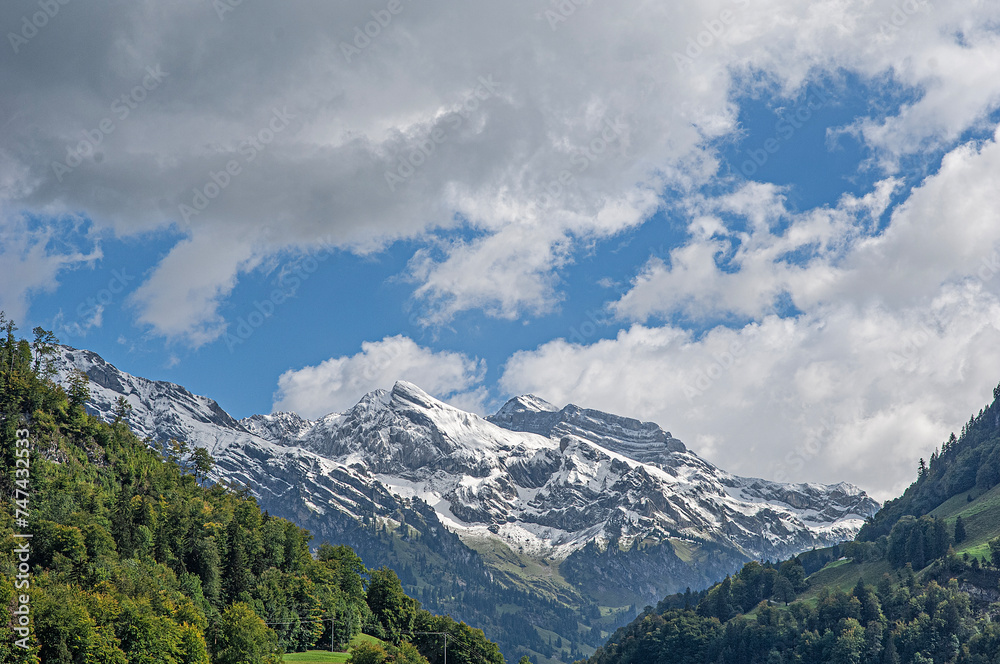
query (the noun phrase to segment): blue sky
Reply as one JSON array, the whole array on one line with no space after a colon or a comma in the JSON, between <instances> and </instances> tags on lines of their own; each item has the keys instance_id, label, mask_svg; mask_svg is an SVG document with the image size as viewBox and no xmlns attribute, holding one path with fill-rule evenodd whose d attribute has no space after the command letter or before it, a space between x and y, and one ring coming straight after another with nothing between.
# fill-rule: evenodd
<instances>
[{"instance_id":1,"label":"blue sky","mask_svg":"<svg viewBox=\"0 0 1000 664\"><path fill-rule=\"evenodd\" d=\"M221 14L194 0L158 9L150 2L63 7L34 33L20 34L32 3L10 3L0 11L9 47L0 63L5 95L0 111L0 304L25 330L41 324L69 345L92 349L127 372L178 383L214 398L236 417L283 408L313 417L349 407L365 392L404 378L461 407L489 413L514 394L532 392L561 406L569 401L661 423L699 453L732 472L793 481L852 481L884 499L911 481L915 464L987 401L1000 377L1000 265L997 125L1000 120L1000 8L883 1L718 0L665 7L643 1L446 6L363 2L340 8L303 0L285 10L241 4Z\"/></svg>"},{"instance_id":2,"label":"blue sky","mask_svg":"<svg viewBox=\"0 0 1000 664\"><path fill-rule=\"evenodd\" d=\"M355 354L364 341L402 334L431 349L456 351L486 360L486 384L497 383L505 359L518 350L533 349L554 338L612 338L622 326L603 309L652 255L664 254L684 240L685 219L674 210L663 209L636 228L575 252L569 265L560 272L561 301L552 313L504 321L477 311L464 312L443 325L423 325L418 320L421 303L412 299L413 285L405 279L407 261L422 244L408 240L394 243L368 257L344 251L324 252L316 272L301 271L309 276L258 325L249 315L271 310L254 304L270 301L275 288L289 293L291 282L282 286L278 275L305 260L301 254L278 255L272 264L249 273L238 285L221 308L230 332L198 348L158 336L136 323L126 296L183 235L171 228L140 238L101 238L102 258L78 269L55 292L43 294L33 301L32 322L59 331L63 343L90 348L135 373L173 381L215 398L236 417L270 411L277 376L288 369L316 364L330 357ZM872 177L859 177L858 168L863 157L856 141L845 136L834 146L828 142L826 130L847 125L865 112L870 92L831 84L809 87L802 99L742 98L739 119L742 134L719 141L721 171L746 180L751 151L762 149L765 140L777 138L781 146L751 175L789 188L789 199L803 209L832 204L846 191L861 193L871 187ZM104 291L103 325L86 330L76 328L100 303ZM823 104L807 121L797 123L789 110L803 103ZM93 222L88 219L77 234L79 243L92 247ZM720 321L684 321L698 335ZM508 395L495 390L486 405L497 408ZM119 274L126 282L122 293L109 295L108 285L117 288ZM784 118L795 133L780 129ZM669 193L662 198L666 209L672 204ZM598 283L605 278L618 285Z\"/></svg>"}]
</instances>

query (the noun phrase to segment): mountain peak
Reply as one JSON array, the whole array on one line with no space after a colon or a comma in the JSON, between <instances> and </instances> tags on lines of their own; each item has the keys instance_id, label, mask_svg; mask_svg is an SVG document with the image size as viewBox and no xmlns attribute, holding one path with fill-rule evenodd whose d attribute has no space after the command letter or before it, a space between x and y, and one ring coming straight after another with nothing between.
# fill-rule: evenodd
<instances>
[{"instance_id":1,"label":"mountain peak","mask_svg":"<svg viewBox=\"0 0 1000 664\"><path fill-rule=\"evenodd\" d=\"M129 425L157 442L174 438L208 449L217 462L210 478L248 485L265 509L316 526L322 538L339 537L371 522L394 523L405 500L425 507L430 534L439 526L456 534L459 541L478 544L494 539L526 555L567 560L568 582L590 589L594 578L609 584L604 558L589 556L586 547L616 544L627 549L642 540L661 542L665 548L652 547L653 558L635 556L624 574L632 580L656 566L642 597L650 599L682 584L702 583L706 569L721 576L749 556L775 558L852 537L879 505L849 485L787 485L730 475L696 456L657 424L571 405L559 409L534 395L517 396L487 420L448 405L406 380L367 394L351 409L311 421L288 412L234 420L214 402L171 384L152 381L122 373L93 354L63 349L59 371L64 378L72 368L84 369L91 381L90 409L110 421L117 396L125 396L135 408ZM678 540L683 548L715 547L721 554L711 568L690 566L669 552ZM457 553L449 561L471 560L473 548Z\"/></svg>"},{"instance_id":2,"label":"mountain peak","mask_svg":"<svg viewBox=\"0 0 1000 664\"><path fill-rule=\"evenodd\" d=\"M390 393L391 400L395 403L411 404L423 409L434 408L453 408L426 392L418 386L410 382L402 380L397 380Z\"/></svg>"},{"instance_id":3,"label":"mountain peak","mask_svg":"<svg viewBox=\"0 0 1000 664\"><path fill-rule=\"evenodd\" d=\"M509 430L533 433L549 437L552 429L560 420L562 411L543 399L530 394L515 397L509 400L493 415L487 417L486 419L496 425Z\"/></svg>"},{"instance_id":4,"label":"mountain peak","mask_svg":"<svg viewBox=\"0 0 1000 664\"><path fill-rule=\"evenodd\" d=\"M532 394L528 394L510 398L497 412L493 417L500 417L507 414L530 412L558 412L560 409L543 399Z\"/></svg>"},{"instance_id":5,"label":"mountain peak","mask_svg":"<svg viewBox=\"0 0 1000 664\"><path fill-rule=\"evenodd\" d=\"M396 380L391 391L394 394L411 394L420 395L427 398L434 398L414 383L404 380Z\"/></svg>"},{"instance_id":6,"label":"mountain peak","mask_svg":"<svg viewBox=\"0 0 1000 664\"><path fill-rule=\"evenodd\" d=\"M268 415L258 414L239 420L239 424L247 431L267 440L279 440L296 437L313 426L315 423L292 412L286 412L278 411Z\"/></svg>"}]
</instances>

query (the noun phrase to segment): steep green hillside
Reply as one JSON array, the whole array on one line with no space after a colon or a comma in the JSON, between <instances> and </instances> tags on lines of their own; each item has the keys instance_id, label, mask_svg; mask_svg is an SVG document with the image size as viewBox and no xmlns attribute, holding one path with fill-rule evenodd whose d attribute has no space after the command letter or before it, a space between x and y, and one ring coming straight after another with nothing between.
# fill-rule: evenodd
<instances>
[{"instance_id":1,"label":"steep green hillside","mask_svg":"<svg viewBox=\"0 0 1000 664\"><path fill-rule=\"evenodd\" d=\"M993 664L1000 649L1000 625L992 619L1000 612L1000 567L952 554L931 560L925 568L915 573L910 562L898 567L886 558L863 561L840 557L807 577L798 558L777 565L749 563L738 573L702 593L670 596L613 635L589 660L588 664L772 664L789 662L871 664L911 662L921 664Z\"/></svg>"},{"instance_id":2,"label":"steep green hillside","mask_svg":"<svg viewBox=\"0 0 1000 664\"><path fill-rule=\"evenodd\" d=\"M894 574L892 566L886 561L864 562L857 562L846 558L828 564L819 571L807 577L808 588L798 595L797 599L806 600L817 597L825 589L831 590L838 589L846 592L852 589L859 579L863 579L864 583L870 585L876 585L885 574Z\"/></svg>"},{"instance_id":3,"label":"steep green hillside","mask_svg":"<svg viewBox=\"0 0 1000 664\"><path fill-rule=\"evenodd\" d=\"M749 562L741 572L701 593L669 596L613 635L589 660L589 664L737 664L829 663L872 664L995 664L1000 650L1000 627L994 618L1000 614L1000 411L998 386L993 403L970 420L959 437L954 436L919 469L918 478L901 497L888 503L867 523L855 541L805 553L778 565Z\"/></svg>"},{"instance_id":4,"label":"steep green hillside","mask_svg":"<svg viewBox=\"0 0 1000 664\"><path fill-rule=\"evenodd\" d=\"M1000 486L996 486L974 498L969 494L959 494L946 501L933 510L929 514L946 520L950 528L954 530L957 519L961 518L966 534L962 541L955 544L955 552L960 555L967 553L981 559L988 559L990 554L988 541L1000 536Z\"/></svg>"},{"instance_id":5,"label":"steep green hillside","mask_svg":"<svg viewBox=\"0 0 1000 664\"><path fill-rule=\"evenodd\" d=\"M0 456L3 460L0 488L8 498L0 515L0 663L189 664L278 664L282 654L332 644L342 649L363 630L386 641L386 647L358 644L368 649L366 662L441 662L440 637L419 632L449 633L451 662L504 662L496 645L465 624L421 610L419 602L405 595L398 576L388 569L368 570L350 547L325 544L313 556L308 545L313 535L291 522L267 515L246 492L218 485L203 487L202 480L213 460L203 451L164 459L128 430L123 421L125 401L115 424L105 424L84 412L87 380L78 376L66 390L52 383L46 360L55 339L38 328L33 342L15 338L15 327L0 318Z\"/></svg>"}]
</instances>

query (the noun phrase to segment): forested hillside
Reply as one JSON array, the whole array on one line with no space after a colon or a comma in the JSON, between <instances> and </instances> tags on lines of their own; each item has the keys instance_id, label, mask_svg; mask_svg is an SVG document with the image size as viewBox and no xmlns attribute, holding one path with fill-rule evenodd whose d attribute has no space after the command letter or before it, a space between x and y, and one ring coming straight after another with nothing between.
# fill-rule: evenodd
<instances>
[{"instance_id":1,"label":"forested hillside","mask_svg":"<svg viewBox=\"0 0 1000 664\"><path fill-rule=\"evenodd\" d=\"M739 572L706 591L669 596L618 632L588 660L588 664L779 664L795 662L814 664L931 664L993 664L1000 647L999 605L1000 538L994 540L994 553L988 560L956 555L950 550L917 572L905 558L861 556L854 542L812 554L812 561L834 558L815 574L807 576L800 556L777 564L750 562ZM935 520L927 519L932 533ZM912 531L903 537L912 541ZM858 555L851 559L841 553Z\"/></svg>"},{"instance_id":2,"label":"forested hillside","mask_svg":"<svg viewBox=\"0 0 1000 664\"><path fill-rule=\"evenodd\" d=\"M186 451L180 442L163 456L132 434L124 423L126 403L113 424L102 423L84 411L87 380L81 376L65 389L53 383L46 362L56 339L37 327L33 342L16 338L14 325L0 316L0 454L3 458L2 494L9 497L0 515L0 663L201 664L280 663L282 653L332 645L341 649L362 630L387 642L355 654L355 662L438 662L442 658L440 637L415 632L449 633L449 662L504 662L497 647L479 631L420 609L419 602L405 595L397 575L389 569L368 570L350 547L325 544L310 552L311 533L290 522L266 514L246 492L220 485L204 486L202 481L213 460L202 450ZM20 567L24 541L31 543L26 567Z\"/></svg>"},{"instance_id":3,"label":"forested hillside","mask_svg":"<svg viewBox=\"0 0 1000 664\"><path fill-rule=\"evenodd\" d=\"M724 607L701 604L697 610L671 609L649 611L616 635L588 661L592 664L681 664L748 663L775 664L798 662L813 664L898 664L905 661L920 664L955 662L974 664L992 663L1000 649L1000 626L990 620L967 594L961 591L957 581L918 580L911 574L904 574L901 580L887 574L875 585L860 582L848 592L838 588L823 588L812 601L797 601L788 605L763 602L750 613L739 613L738 604L727 607L734 617L722 622L713 612Z\"/></svg>"},{"instance_id":4,"label":"forested hillside","mask_svg":"<svg viewBox=\"0 0 1000 664\"><path fill-rule=\"evenodd\" d=\"M814 664L995 664L1000 648L1000 485L1000 387L996 388L993 403L971 419L959 436L953 436L927 462L921 461L917 479L900 498L889 502L868 522L855 541L805 553L778 564L750 562L739 572L706 591L669 596L613 635L589 660L589 664L784 664L794 662Z\"/></svg>"}]
</instances>

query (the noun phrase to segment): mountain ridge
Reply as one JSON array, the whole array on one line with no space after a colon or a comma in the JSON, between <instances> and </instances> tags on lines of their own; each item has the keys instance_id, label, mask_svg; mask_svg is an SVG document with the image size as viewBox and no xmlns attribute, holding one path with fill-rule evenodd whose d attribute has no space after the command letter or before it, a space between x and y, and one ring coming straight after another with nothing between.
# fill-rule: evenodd
<instances>
[{"instance_id":1,"label":"mountain ridge","mask_svg":"<svg viewBox=\"0 0 1000 664\"><path fill-rule=\"evenodd\" d=\"M842 536L859 527L877 504L853 485L785 484L730 475L695 454L657 425L570 404L560 409L533 395L513 397L495 414L482 419L441 402L410 382L398 381L391 390L374 390L347 411L309 420L290 412L234 419L209 398L194 395L177 384L139 379L120 371L91 352L66 350L61 355L60 369L76 362L73 353L84 353L87 377L102 388L128 397L134 409L129 423L141 435L162 441L168 437L181 438L223 456L249 444L264 450L286 454L296 447L349 468L363 466L402 497L420 496L439 510L443 522L457 529L465 523L501 524L515 512L542 526L554 527L557 521L527 507L539 499L517 489L532 489L561 466L576 492L577 503L599 499L611 479L647 489L653 483L683 491L711 479L713 496L705 497L738 524L756 504L764 519L796 518L821 541L824 526ZM672 518L679 529L710 526L698 506L665 494L658 509ZM748 555L778 555L761 541L729 531ZM460 477L496 480L474 487L468 484L434 485L434 475L443 471ZM566 513L571 526L584 533L578 547L590 539L596 520L576 520ZM111 398L96 398L90 405L106 419L112 410ZM458 516L440 502L450 496L460 498ZM510 478L496 478L494 471L505 464L511 465ZM164 412L164 398L177 405L173 412ZM564 490L556 499L572 499ZM773 540L789 533L773 531ZM644 535L657 524L647 523ZM610 517L605 500L604 519Z\"/></svg>"},{"instance_id":2,"label":"mountain ridge","mask_svg":"<svg viewBox=\"0 0 1000 664\"><path fill-rule=\"evenodd\" d=\"M391 533L403 553L372 549L368 555L397 557L365 562L370 565L407 559L415 570L428 558L420 538L440 538L439 526L459 536L447 549L461 560L481 560L481 582L543 595L555 605L584 607L593 595L606 607L640 606L689 585L703 587L752 558L776 558L853 537L878 504L853 485L785 484L729 474L703 459L658 425L572 405L559 408L532 394L512 398L492 416L482 418L439 401L411 383L399 380L392 389L371 391L349 410L310 420L289 412L233 419L215 402L171 383L150 381L121 372L93 353L60 347L56 367L63 378L73 369L83 370L92 381L90 409L105 419L111 419L118 396L132 404L129 426L158 445L173 437L207 449L217 460L212 480L245 484L269 512L290 518L326 538L353 536L351 544L364 550L364 532ZM600 619L584 618L580 635L567 618L565 636L595 646L600 640L585 630L604 630Z\"/></svg>"}]
</instances>

